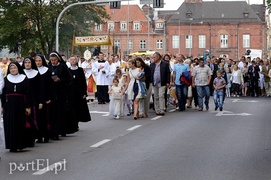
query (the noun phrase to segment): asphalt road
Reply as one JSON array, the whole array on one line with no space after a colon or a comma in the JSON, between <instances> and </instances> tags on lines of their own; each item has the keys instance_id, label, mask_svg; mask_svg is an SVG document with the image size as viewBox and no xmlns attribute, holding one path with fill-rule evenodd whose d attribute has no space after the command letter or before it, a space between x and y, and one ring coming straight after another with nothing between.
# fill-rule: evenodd
<instances>
[{"instance_id":1,"label":"asphalt road","mask_svg":"<svg viewBox=\"0 0 271 180\"><path fill-rule=\"evenodd\" d=\"M271 98L247 98L228 98L225 103L223 112L215 111L212 99L210 99L210 110L201 112L191 109L184 112L175 112L173 107L169 107L168 111L165 116L156 116L154 112L150 109L149 118L134 120L132 116L126 116L118 120L108 116L108 105L99 105L95 102L89 105L92 117L92 121L88 123L80 123L80 132L46 144L38 144L24 152L12 153L6 150L1 150L0 171L0 179L14 179L27 180L31 179L96 180L271 180L271 115L270 106Z\"/></svg>"}]
</instances>

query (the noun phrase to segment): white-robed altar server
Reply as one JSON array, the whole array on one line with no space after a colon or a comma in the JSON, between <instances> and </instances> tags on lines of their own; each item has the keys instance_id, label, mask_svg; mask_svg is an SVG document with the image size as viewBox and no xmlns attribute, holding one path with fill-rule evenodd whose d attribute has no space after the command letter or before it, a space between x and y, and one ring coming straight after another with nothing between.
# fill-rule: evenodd
<instances>
[{"instance_id":1,"label":"white-robed altar server","mask_svg":"<svg viewBox=\"0 0 271 180\"><path fill-rule=\"evenodd\" d=\"M109 84L109 64L105 59L104 55L101 51L99 54L99 60L92 64L92 73L94 73L96 80L97 92L98 104L105 104L105 102L109 102L108 88Z\"/></svg>"}]
</instances>

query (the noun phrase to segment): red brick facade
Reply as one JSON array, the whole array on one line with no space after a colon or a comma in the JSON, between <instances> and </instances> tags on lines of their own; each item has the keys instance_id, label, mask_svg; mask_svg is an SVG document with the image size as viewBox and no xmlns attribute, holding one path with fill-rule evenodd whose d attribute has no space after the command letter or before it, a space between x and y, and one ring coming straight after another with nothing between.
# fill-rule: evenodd
<instances>
[{"instance_id":1,"label":"red brick facade","mask_svg":"<svg viewBox=\"0 0 271 180\"><path fill-rule=\"evenodd\" d=\"M178 20L181 18L176 19L175 22L169 21L166 15L159 15L159 20L148 22L146 7L144 6L144 11L137 5L122 5L120 9L110 9L107 5L106 8L107 12L112 18L103 24L101 30L94 29L94 34L97 35L110 33L111 37L114 41L116 46L120 47L123 54L131 53L143 50L153 50L161 53L168 52L175 54L180 52L186 56L192 55L194 57L203 55L206 49L210 50L211 54L218 56L225 54L234 59L238 59L245 53L246 49L261 49L265 54L267 45L266 43L267 39L266 30L267 32L266 23L261 21L257 22L231 22L231 20L225 24L225 22L219 23L219 21L213 22L207 19L186 21L185 24ZM180 38L179 47L174 48L172 40L173 36L179 36ZM192 35L192 48L186 48L186 39L188 35ZM199 47L199 36L205 37L205 46ZM227 42L225 47L221 47L221 35L226 35L228 38L222 42ZM244 35L249 38L247 46L244 46L243 41ZM129 28L121 29L123 23L127 23L129 18ZM108 28L108 23L114 23L114 28L109 31ZM131 49L128 48L127 39L129 39L132 43ZM145 41L145 47L140 46L141 40ZM164 30L164 17L166 17L166 21L165 33ZM196 0L192 3L202 3L202 0ZM138 29L133 28L135 23L138 23ZM109 48L109 53L113 53L112 48ZM151 18L153 20L153 12L150 12ZM107 48L101 50L107 53Z\"/></svg>"}]
</instances>

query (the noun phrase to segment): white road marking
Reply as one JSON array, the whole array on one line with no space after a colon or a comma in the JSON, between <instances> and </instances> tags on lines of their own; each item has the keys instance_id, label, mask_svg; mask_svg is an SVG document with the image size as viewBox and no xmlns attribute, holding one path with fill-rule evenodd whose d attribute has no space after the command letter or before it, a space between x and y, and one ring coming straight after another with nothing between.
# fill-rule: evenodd
<instances>
[{"instance_id":1,"label":"white road marking","mask_svg":"<svg viewBox=\"0 0 271 180\"><path fill-rule=\"evenodd\" d=\"M55 163L51 165L36 172L31 175L41 175L49 171L52 171L59 166L65 163L66 165L67 161L65 159L64 161L60 161ZM56 173L58 171L55 170L54 172Z\"/></svg>"},{"instance_id":2,"label":"white road marking","mask_svg":"<svg viewBox=\"0 0 271 180\"><path fill-rule=\"evenodd\" d=\"M253 114L245 113L235 113L228 111L220 111L215 115L218 116L248 116Z\"/></svg>"},{"instance_id":3,"label":"white road marking","mask_svg":"<svg viewBox=\"0 0 271 180\"><path fill-rule=\"evenodd\" d=\"M137 125L132 127L128 129L126 130L128 131L132 131L142 126L143 125Z\"/></svg>"},{"instance_id":4,"label":"white road marking","mask_svg":"<svg viewBox=\"0 0 271 180\"><path fill-rule=\"evenodd\" d=\"M89 146L95 148L100 146L112 140L110 139L107 139L103 140L91 146Z\"/></svg>"},{"instance_id":5,"label":"white road marking","mask_svg":"<svg viewBox=\"0 0 271 180\"><path fill-rule=\"evenodd\" d=\"M105 114L101 116L109 116L109 113Z\"/></svg>"},{"instance_id":6,"label":"white road marking","mask_svg":"<svg viewBox=\"0 0 271 180\"><path fill-rule=\"evenodd\" d=\"M240 102L240 103L244 103L253 102L251 103L256 102L257 102L259 101L251 100L247 101L240 99L235 99L231 102L233 103Z\"/></svg>"},{"instance_id":7,"label":"white road marking","mask_svg":"<svg viewBox=\"0 0 271 180\"><path fill-rule=\"evenodd\" d=\"M162 117L163 116L157 116L151 119L152 120L156 120Z\"/></svg>"},{"instance_id":8,"label":"white road marking","mask_svg":"<svg viewBox=\"0 0 271 180\"><path fill-rule=\"evenodd\" d=\"M97 111L88 111L91 113L104 114L106 114L110 112Z\"/></svg>"}]
</instances>

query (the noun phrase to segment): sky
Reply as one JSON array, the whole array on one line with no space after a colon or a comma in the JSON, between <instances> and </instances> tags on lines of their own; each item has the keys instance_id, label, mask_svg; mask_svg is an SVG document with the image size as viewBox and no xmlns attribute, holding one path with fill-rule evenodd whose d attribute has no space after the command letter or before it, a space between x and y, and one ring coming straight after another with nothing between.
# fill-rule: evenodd
<instances>
[{"instance_id":1,"label":"sky","mask_svg":"<svg viewBox=\"0 0 271 180\"><path fill-rule=\"evenodd\" d=\"M184 1L185 0L164 0L165 5L163 9L160 10L177 10ZM238 0L241 1L246 1L250 3L248 4L261 4L264 2L261 0ZM129 4L140 4L140 0L130 0ZM232 0L217 0L220 1L234 1ZM214 1L212 0L202 0L205 1ZM125 3L123 2L122 4L127 4L127 2ZM149 1L152 2L152 0ZM146 1L148 0L144 0Z\"/></svg>"}]
</instances>

